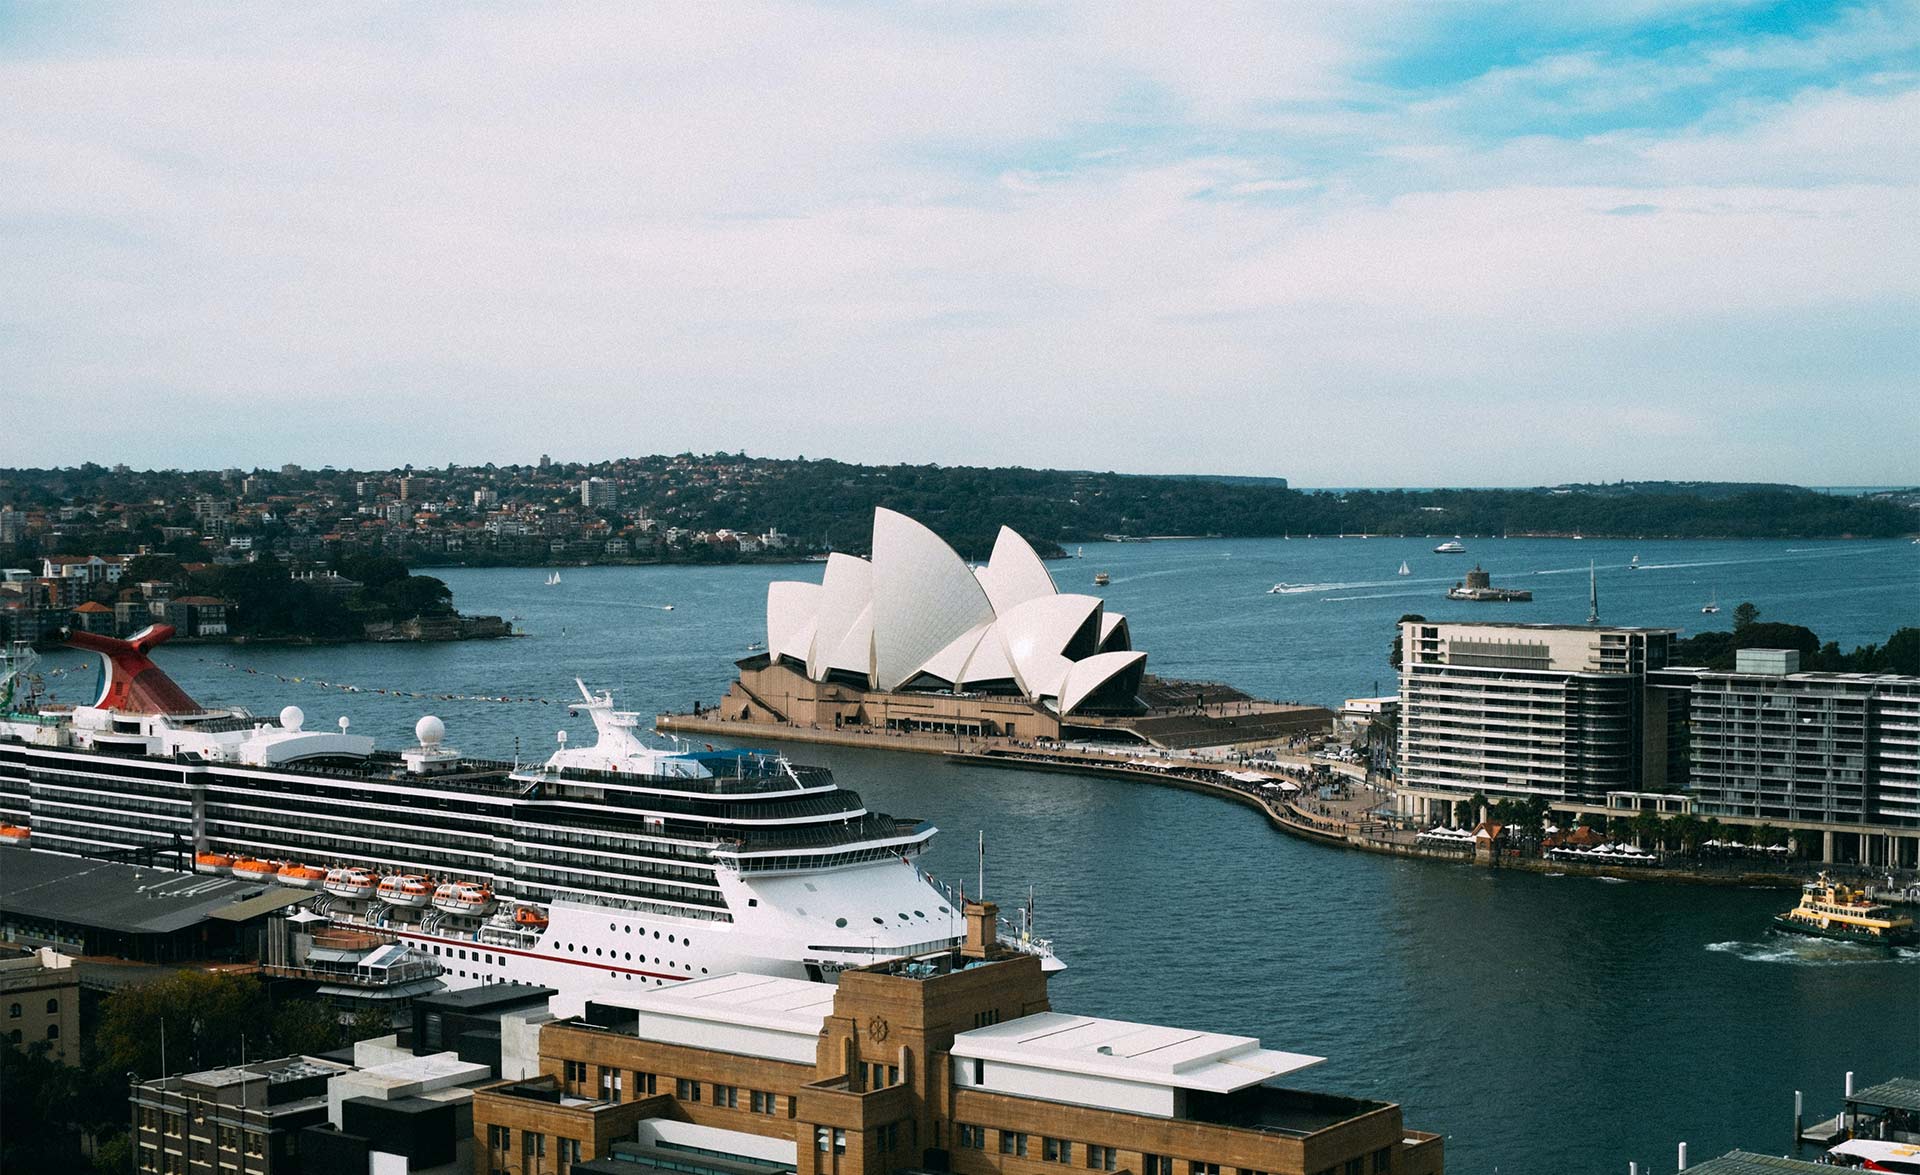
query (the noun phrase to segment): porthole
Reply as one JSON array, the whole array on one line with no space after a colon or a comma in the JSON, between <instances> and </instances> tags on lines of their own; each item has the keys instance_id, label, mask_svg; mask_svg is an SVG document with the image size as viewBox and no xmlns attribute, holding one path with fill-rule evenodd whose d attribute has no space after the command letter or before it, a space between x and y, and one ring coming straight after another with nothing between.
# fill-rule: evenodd
<instances>
[{"instance_id":1,"label":"porthole","mask_svg":"<svg viewBox=\"0 0 1920 1175\"><path fill-rule=\"evenodd\" d=\"M897 917L902 921L906 921L908 916L903 912L899 912L901 913L897 913Z\"/></svg>"},{"instance_id":2,"label":"porthole","mask_svg":"<svg viewBox=\"0 0 1920 1175\"><path fill-rule=\"evenodd\" d=\"M626 952L624 957L627 962L632 960L632 956L631 952Z\"/></svg>"},{"instance_id":3,"label":"porthole","mask_svg":"<svg viewBox=\"0 0 1920 1175\"><path fill-rule=\"evenodd\" d=\"M924 912L919 910L915 910L914 913L916 917L925 918L926 916Z\"/></svg>"},{"instance_id":4,"label":"porthole","mask_svg":"<svg viewBox=\"0 0 1920 1175\"><path fill-rule=\"evenodd\" d=\"M627 925L623 927L624 932L630 934L632 933L632 929L631 925Z\"/></svg>"},{"instance_id":5,"label":"porthole","mask_svg":"<svg viewBox=\"0 0 1920 1175\"><path fill-rule=\"evenodd\" d=\"M676 939L674 935L668 935L667 940L670 944L674 943Z\"/></svg>"},{"instance_id":6,"label":"porthole","mask_svg":"<svg viewBox=\"0 0 1920 1175\"><path fill-rule=\"evenodd\" d=\"M705 967L701 967L699 971L703 974L707 974L709 969Z\"/></svg>"},{"instance_id":7,"label":"porthole","mask_svg":"<svg viewBox=\"0 0 1920 1175\"><path fill-rule=\"evenodd\" d=\"M653 932L653 938L657 940L661 937L661 933L657 930Z\"/></svg>"},{"instance_id":8,"label":"porthole","mask_svg":"<svg viewBox=\"0 0 1920 1175\"><path fill-rule=\"evenodd\" d=\"M574 944L569 943L565 945L567 950L571 954L574 950Z\"/></svg>"},{"instance_id":9,"label":"porthole","mask_svg":"<svg viewBox=\"0 0 1920 1175\"><path fill-rule=\"evenodd\" d=\"M878 925L884 925L883 919L878 916L873 916L872 921Z\"/></svg>"},{"instance_id":10,"label":"porthole","mask_svg":"<svg viewBox=\"0 0 1920 1175\"><path fill-rule=\"evenodd\" d=\"M602 948L595 948L595 953L597 957L601 956L605 953Z\"/></svg>"},{"instance_id":11,"label":"porthole","mask_svg":"<svg viewBox=\"0 0 1920 1175\"><path fill-rule=\"evenodd\" d=\"M843 918L836 918L835 925L838 928L845 928L848 924L847 919Z\"/></svg>"},{"instance_id":12,"label":"porthole","mask_svg":"<svg viewBox=\"0 0 1920 1175\"><path fill-rule=\"evenodd\" d=\"M616 924L611 922L609 924L609 931L612 932L616 929Z\"/></svg>"}]
</instances>

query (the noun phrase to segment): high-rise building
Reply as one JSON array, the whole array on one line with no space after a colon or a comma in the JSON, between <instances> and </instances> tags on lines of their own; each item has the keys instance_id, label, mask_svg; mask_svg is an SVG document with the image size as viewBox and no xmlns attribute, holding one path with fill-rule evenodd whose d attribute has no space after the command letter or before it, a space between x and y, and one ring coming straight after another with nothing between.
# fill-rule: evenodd
<instances>
[{"instance_id":1,"label":"high-rise building","mask_svg":"<svg viewBox=\"0 0 1920 1175\"><path fill-rule=\"evenodd\" d=\"M1663 789L1669 773L1669 697L1649 687L1648 670L1664 668L1677 630L1575 625L1402 622L1398 780L1403 814L1425 817L1478 792L1491 799L1541 797L1553 802L1604 804L1608 793Z\"/></svg>"},{"instance_id":2,"label":"high-rise building","mask_svg":"<svg viewBox=\"0 0 1920 1175\"><path fill-rule=\"evenodd\" d=\"M1920 677L1865 673L1802 672L1795 650L1743 649L1731 671L1675 667L1653 675L1654 684L1669 689L1686 716L1686 789L1697 815L1767 822L1797 832L1820 832L1824 857L1868 864L1913 864L1920 855Z\"/></svg>"},{"instance_id":3,"label":"high-rise building","mask_svg":"<svg viewBox=\"0 0 1920 1175\"><path fill-rule=\"evenodd\" d=\"M590 508L611 508L617 505L618 495L616 483L596 476L582 481L579 485L580 499L583 506Z\"/></svg>"}]
</instances>

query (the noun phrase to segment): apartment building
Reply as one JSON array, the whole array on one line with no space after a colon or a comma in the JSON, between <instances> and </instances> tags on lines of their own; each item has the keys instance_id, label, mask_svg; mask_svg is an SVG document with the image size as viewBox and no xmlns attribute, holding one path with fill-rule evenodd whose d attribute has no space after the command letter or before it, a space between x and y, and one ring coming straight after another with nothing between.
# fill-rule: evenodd
<instances>
[{"instance_id":1,"label":"apartment building","mask_svg":"<svg viewBox=\"0 0 1920 1175\"><path fill-rule=\"evenodd\" d=\"M4 1006L5 1018L0 1021L0 1032L9 1046L24 1049L42 1045L51 1059L71 1065L80 1065L79 1015L80 993L78 974L70 957L44 947L32 949L6 943L0 944L0 1006Z\"/></svg>"},{"instance_id":2,"label":"apartment building","mask_svg":"<svg viewBox=\"0 0 1920 1175\"><path fill-rule=\"evenodd\" d=\"M1652 675L1654 685L1670 692L1686 716L1687 748L1685 788L1697 815L1757 822L1821 836L1823 860L1911 867L1920 862L1920 678L1889 674L1801 672L1797 650L1741 649L1731 672L1675 667Z\"/></svg>"},{"instance_id":3,"label":"apartment building","mask_svg":"<svg viewBox=\"0 0 1920 1175\"><path fill-rule=\"evenodd\" d=\"M1665 668L1677 629L1502 623L1445 623L1410 621L1402 623L1401 714L1398 763L1402 814L1426 818L1477 792L1492 799L1542 797L1553 802L1604 804L1607 792L1657 791L1666 786L1678 749L1670 737L1675 722L1685 720L1669 711L1670 696L1649 687L1648 671Z\"/></svg>"},{"instance_id":4,"label":"apartment building","mask_svg":"<svg viewBox=\"0 0 1920 1175\"><path fill-rule=\"evenodd\" d=\"M537 1074L480 1089L473 1100L475 1171L481 1175L636 1175L662 1171L708 1175L874 1175L906 1168L965 1175L1039 1175L1064 1168L1161 1175L1435 1175L1444 1167L1440 1137L1405 1129L1396 1105L1285 1088L1279 1082L1322 1059L1264 1048L1252 1038L1069 1014L1052 1010L1040 960L995 942L995 906L970 903L964 946L843 972L834 986L760 975L734 974L684 982L672 988L614 991L584 1000L580 1013L539 1027Z\"/></svg>"}]
</instances>

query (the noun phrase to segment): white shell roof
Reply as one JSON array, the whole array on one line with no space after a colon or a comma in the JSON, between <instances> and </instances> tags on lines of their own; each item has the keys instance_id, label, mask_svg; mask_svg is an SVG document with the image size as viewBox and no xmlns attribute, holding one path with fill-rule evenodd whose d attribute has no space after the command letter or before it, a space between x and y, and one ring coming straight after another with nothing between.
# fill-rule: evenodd
<instances>
[{"instance_id":1,"label":"white shell roof","mask_svg":"<svg viewBox=\"0 0 1920 1175\"><path fill-rule=\"evenodd\" d=\"M1060 1013L1048 1011L957 1034L951 1052L956 1056L1166 1087L1227 1093L1320 1064L1324 1058L1263 1048L1255 1038Z\"/></svg>"},{"instance_id":2,"label":"white shell roof","mask_svg":"<svg viewBox=\"0 0 1920 1175\"><path fill-rule=\"evenodd\" d=\"M934 532L907 516L885 509L876 509L873 539L873 603L875 686L887 690L895 689L966 630L995 618L986 594L965 562Z\"/></svg>"},{"instance_id":3,"label":"white shell roof","mask_svg":"<svg viewBox=\"0 0 1920 1175\"><path fill-rule=\"evenodd\" d=\"M808 661L809 676L816 680L824 679L829 669L838 667L828 663L839 655L848 635L872 601L873 567L867 561L835 552L829 556L820 590L817 624L812 651Z\"/></svg>"},{"instance_id":4,"label":"white shell roof","mask_svg":"<svg viewBox=\"0 0 1920 1175\"><path fill-rule=\"evenodd\" d=\"M873 688L892 690L923 676L960 688L1010 680L1029 698L1054 701L1059 712L1068 712L1117 676L1140 669L1145 654L1114 652L1087 655L1091 646L1129 648L1125 617L1107 613L1099 596L1060 593L1033 547L1010 528L1001 527L988 565L972 569L929 528L893 510L875 509L872 562L840 554L829 555L822 584L778 583L769 586L767 621L769 654L805 660L809 677L817 681L836 671L864 676ZM1065 654L1071 644L1083 658L1077 662ZM1090 641L1074 639L1091 626Z\"/></svg>"}]
</instances>

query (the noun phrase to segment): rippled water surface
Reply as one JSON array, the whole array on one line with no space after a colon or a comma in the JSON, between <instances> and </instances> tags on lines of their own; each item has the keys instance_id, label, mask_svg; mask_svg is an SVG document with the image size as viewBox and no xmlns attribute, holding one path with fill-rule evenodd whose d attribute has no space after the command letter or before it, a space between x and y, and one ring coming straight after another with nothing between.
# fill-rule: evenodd
<instances>
[{"instance_id":1,"label":"rippled water surface","mask_svg":"<svg viewBox=\"0 0 1920 1175\"><path fill-rule=\"evenodd\" d=\"M1058 1008L1256 1035L1273 1046L1330 1058L1300 1083L1404 1104L1409 1125L1448 1134L1450 1171L1623 1171L1630 1159L1668 1169L1681 1139L1700 1157L1736 1147L1783 1153L1795 1088L1808 1090L1809 1112L1836 1110L1846 1069L1867 1081L1920 1072L1920 952L1887 953L1773 934L1767 921L1791 896L1770 892L1485 872L1471 867L1396 861L1301 843L1275 834L1251 811L1204 796L1120 781L957 767L921 756L799 747L878 809L934 819L945 831L925 861L939 875L972 877L976 829L987 832L989 887L1005 901L1036 887L1039 925L1072 964L1054 983ZM1598 564L1603 618L1616 623L1724 628L1740 600L1851 648L1920 621L1920 548L1903 543L1619 542L1467 539L1467 556L1432 555L1433 539L1207 541L1088 546L1085 558L1050 565L1062 589L1089 591L1095 570L1109 571L1108 606L1126 613L1152 671L1228 681L1256 694L1324 703L1394 688L1385 655L1399 614L1578 622L1587 615L1588 560ZM446 719L450 744L480 754L544 756L563 725L578 740L591 729L557 705L499 704L340 693L337 684L433 693L566 698L575 674L644 711L715 700L761 630L766 582L819 576L814 567L573 569L551 589L538 569L443 572L463 610L520 616L526 639L457 645L177 649L164 662L196 696L271 711L293 700L318 724L342 715L391 746L429 709ZM1477 560L1503 585L1533 589L1531 605L1452 604L1441 593ZM56 679L69 699L84 693L83 674ZM1711 594L1724 608L1718 617L1698 612ZM1268 594L1277 581L1308 589Z\"/></svg>"}]
</instances>

